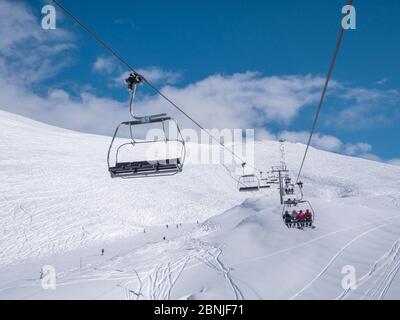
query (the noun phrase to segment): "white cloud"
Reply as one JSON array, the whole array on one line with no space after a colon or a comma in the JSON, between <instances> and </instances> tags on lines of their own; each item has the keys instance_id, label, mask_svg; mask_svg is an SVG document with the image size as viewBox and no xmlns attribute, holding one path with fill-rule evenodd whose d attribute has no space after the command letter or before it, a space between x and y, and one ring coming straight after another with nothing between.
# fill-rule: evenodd
<instances>
[{"instance_id":1,"label":"white cloud","mask_svg":"<svg viewBox=\"0 0 400 320\"><path fill-rule=\"evenodd\" d=\"M371 152L372 148L372 147L370 144L366 143L358 143L352 144L348 143L350 144L346 144L344 149L344 153L348 155L354 155L362 153L366 153Z\"/></svg>"},{"instance_id":2,"label":"white cloud","mask_svg":"<svg viewBox=\"0 0 400 320\"><path fill-rule=\"evenodd\" d=\"M334 136L330 135L326 135L319 133L315 133L312 140L311 145L316 148L328 151L335 152L375 161L381 161L380 157L372 153L373 149L370 144L361 142L352 144L348 143L344 143L338 138ZM279 138L294 142L299 142L307 145L309 137L309 132L298 132L284 131L278 135Z\"/></svg>"},{"instance_id":3,"label":"white cloud","mask_svg":"<svg viewBox=\"0 0 400 320\"><path fill-rule=\"evenodd\" d=\"M257 136L272 137L264 128L266 122L279 121L287 122L296 116L305 105L306 101L311 101L316 98L312 91L320 85L319 80L310 76L288 77L262 77L254 73L244 73L231 76L215 75L183 88L178 88L170 86L165 87L161 90L198 121L207 128L258 128ZM20 87L5 83L0 89L3 104L3 108L58 125L77 130L105 133L116 124L112 120L117 118L123 120L122 115L125 107L125 118L129 118L127 102L122 104L112 99L97 98L98 101L108 100L108 105L101 106L104 110L90 106L85 106L85 103L96 101L96 97L83 90L77 100L69 97L65 91L51 91L47 97L41 98L32 92L27 91L19 95ZM145 96L142 100L137 102L137 114L142 115L166 112L183 122L182 128L195 126L158 96ZM121 106L119 116L112 116L114 105ZM99 121L99 114L111 114ZM34 103L28 102L30 96ZM57 120L64 117L62 122ZM83 99L89 95L90 99Z\"/></svg>"},{"instance_id":4,"label":"white cloud","mask_svg":"<svg viewBox=\"0 0 400 320\"><path fill-rule=\"evenodd\" d=\"M43 36L36 20L30 9L21 2L1 1L0 4L0 51L4 54L12 54L16 44L20 43L27 40L35 40L40 41Z\"/></svg>"},{"instance_id":5,"label":"white cloud","mask_svg":"<svg viewBox=\"0 0 400 320\"><path fill-rule=\"evenodd\" d=\"M52 90L46 95L42 97L32 92L26 88L4 82L0 79L0 108L7 111L21 114L30 118L61 127L80 131L104 134L111 134L116 124L126 119L127 111L125 103L120 103L112 99L106 98L101 98L93 95L88 92L82 92L79 97L71 97L66 91L58 89Z\"/></svg>"},{"instance_id":6,"label":"white cloud","mask_svg":"<svg viewBox=\"0 0 400 320\"><path fill-rule=\"evenodd\" d=\"M96 71L100 72L111 73L116 69L116 66L113 59L112 58L98 57L93 65L93 69Z\"/></svg>"},{"instance_id":7,"label":"white cloud","mask_svg":"<svg viewBox=\"0 0 400 320\"><path fill-rule=\"evenodd\" d=\"M374 154L370 153L363 153L359 155L358 156L358 157L363 158L369 160L377 161L381 161L380 157Z\"/></svg>"},{"instance_id":8,"label":"white cloud","mask_svg":"<svg viewBox=\"0 0 400 320\"><path fill-rule=\"evenodd\" d=\"M27 85L39 82L54 75L63 67L70 62L69 57L63 54L76 47L73 43L73 35L59 27L55 30L43 30L37 18L33 13L31 8L22 2L3 0L0 3L0 77L14 83L18 82ZM57 62L53 57L57 54Z\"/></svg>"},{"instance_id":9,"label":"white cloud","mask_svg":"<svg viewBox=\"0 0 400 320\"><path fill-rule=\"evenodd\" d=\"M389 78L385 77L383 78L375 83L378 83L376 84L382 85L388 82L389 80Z\"/></svg>"},{"instance_id":10,"label":"white cloud","mask_svg":"<svg viewBox=\"0 0 400 320\"><path fill-rule=\"evenodd\" d=\"M170 85L174 85L182 78L182 74L178 72L166 71L160 68L154 66L147 68L140 68L135 71L144 76L148 81L154 84ZM125 78L126 80L131 72L127 71L129 72L124 72L117 77L113 79L115 85L119 86L125 83Z\"/></svg>"},{"instance_id":11,"label":"white cloud","mask_svg":"<svg viewBox=\"0 0 400 320\"><path fill-rule=\"evenodd\" d=\"M54 89L56 90L51 90L48 95L48 98L52 100L58 100L65 101L70 99L70 95L66 91L59 89Z\"/></svg>"},{"instance_id":12,"label":"white cloud","mask_svg":"<svg viewBox=\"0 0 400 320\"><path fill-rule=\"evenodd\" d=\"M392 159L388 161L388 163L393 165L400 166L400 159Z\"/></svg>"},{"instance_id":13,"label":"white cloud","mask_svg":"<svg viewBox=\"0 0 400 320\"><path fill-rule=\"evenodd\" d=\"M380 101L383 99L387 99L392 98L395 93L396 95L396 92L391 90L386 91L378 89L355 88L348 88L344 93L340 95L343 99L348 100L355 100L358 104L367 102L376 101Z\"/></svg>"},{"instance_id":14,"label":"white cloud","mask_svg":"<svg viewBox=\"0 0 400 320\"><path fill-rule=\"evenodd\" d=\"M277 121L283 123L290 123L299 113L302 108L309 104L318 100L320 88L323 82L321 78L308 75L304 76L265 77L255 72L247 72L231 75L223 75L217 74L182 88L167 86L162 88L162 92L175 102L197 120L209 128L264 128L266 123ZM182 118L182 115L157 96L144 98L138 105L138 111L142 114L156 113L162 111L167 111L176 117ZM191 126L190 122L184 125Z\"/></svg>"},{"instance_id":15,"label":"white cloud","mask_svg":"<svg viewBox=\"0 0 400 320\"><path fill-rule=\"evenodd\" d=\"M260 141L265 140L277 140L277 136L266 129L264 128L258 128L255 132L255 139Z\"/></svg>"},{"instance_id":16,"label":"white cloud","mask_svg":"<svg viewBox=\"0 0 400 320\"><path fill-rule=\"evenodd\" d=\"M319 149L330 151L340 151L343 145L340 139L330 135L324 135L319 133L315 133L312 140L311 145ZM279 138L282 138L286 140L294 142L298 142L306 144L308 143L309 136L309 132L295 132L285 131L279 134Z\"/></svg>"},{"instance_id":17,"label":"white cloud","mask_svg":"<svg viewBox=\"0 0 400 320\"><path fill-rule=\"evenodd\" d=\"M331 114L331 115L326 122L326 125L333 126L349 130L357 130L390 124L395 119L400 117L400 112L398 108L398 105L400 101L400 91L396 90L387 90L358 88L342 88L343 93L338 94L338 98L345 101L348 106L336 114Z\"/></svg>"},{"instance_id":18,"label":"white cloud","mask_svg":"<svg viewBox=\"0 0 400 320\"><path fill-rule=\"evenodd\" d=\"M148 81L155 83L160 83L172 85L176 84L180 79L182 76L182 74L178 72L167 71L160 69L162 68L154 67L155 66L147 68L137 70L138 73L143 75Z\"/></svg>"}]
</instances>

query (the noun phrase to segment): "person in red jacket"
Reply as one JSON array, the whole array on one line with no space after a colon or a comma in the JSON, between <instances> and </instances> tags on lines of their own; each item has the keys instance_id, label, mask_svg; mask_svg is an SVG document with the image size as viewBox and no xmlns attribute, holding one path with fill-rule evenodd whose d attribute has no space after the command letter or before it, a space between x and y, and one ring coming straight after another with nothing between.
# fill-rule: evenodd
<instances>
[{"instance_id":1,"label":"person in red jacket","mask_svg":"<svg viewBox=\"0 0 400 320\"><path fill-rule=\"evenodd\" d=\"M298 215L299 222L301 227L303 228L305 224L305 214L301 209Z\"/></svg>"}]
</instances>

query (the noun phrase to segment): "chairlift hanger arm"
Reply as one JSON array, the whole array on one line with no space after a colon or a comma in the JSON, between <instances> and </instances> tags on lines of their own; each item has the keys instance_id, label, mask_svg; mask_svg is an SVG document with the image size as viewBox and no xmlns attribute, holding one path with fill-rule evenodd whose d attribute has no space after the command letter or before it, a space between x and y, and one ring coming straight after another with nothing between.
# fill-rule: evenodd
<instances>
[{"instance_id":1,"label":"chairlift hanger arm","mask_svg":"<svg viewBox=\"0 0 400 320\"><path fill-rule=\"evenodd\" d=\"M137 85L141 84L145 81L143 76L133 71L125 81L128 87L128 91L130 92L130 101L129 105L130 111L131 116L135 119L139 119L141 118L135 116L134 113L134 101L136 93L137 87Z\"/></svg>"}]
</instances>

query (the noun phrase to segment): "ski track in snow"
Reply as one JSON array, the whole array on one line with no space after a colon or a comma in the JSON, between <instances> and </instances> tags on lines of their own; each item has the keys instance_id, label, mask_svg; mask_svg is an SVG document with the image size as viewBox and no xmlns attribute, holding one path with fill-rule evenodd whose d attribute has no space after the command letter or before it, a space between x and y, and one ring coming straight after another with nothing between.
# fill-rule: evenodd
<instances>
[{"instance_id":1,"label":"ski track in snow","mask_svg":"<svg viewBox=\"0 0 400 320\"><path fill-rule=\"evenodd\" d=\"M392 225L392 223L387 223L376 227L372 228L358 235L344 245L331 259L328 263L321 271L317 276L308 283L300 290L291 297L290 296L289 300L294 300L312 286L312 284L322 277L328 269L342 253L354 243L365 236L375 231L387 226Z\"/></svg>"},{"instance_id":2,"label":"ski track in snow","mask_svg":"<svg viewBox=\"0 0 400 320\"><path fill-rule=\"evenodd\" d=\"M376 261L371 268L366 274L356 281L356 289L350 288L343 291L335 300L344 300L350 296L353 292L357 291L360 287L369 282L372 282L365 291L360 299L376 300L380 300L384 298L400 268L400 239L397 239L389 251Z\"/></svg>"},{"instance_id":3,"label":"ski track in snow","mask_svg":"<svg viewBox=\"0 0 400 320\"><path fill-rule=\"evenodd\" d=\"M387 218L374 221L359 225L343 228L329 233L318 237L298 245L286 248L270 253L267 255L260 256L249 259L244 260L234 264L231 266L237 266L251 262L255 262L261 260L268 259L277 255L281 254L297 249L304 247L317 242L321 240L341 233L371 225L373 225L383 221L386 221L400 218L397 214L396 216L392 216Z\"/></svg>"},{"instance_id":4,"label":"ski track in snow","mask_svg":"<svg viewBox=\"0 0 400 320\"><path fill-rule=\"evenodd\" d=\"M377 279L373 283L368 289L362 297L362 299L375 300L380 300L384 299L390 287L400 268L400 241L396 241L389 252L382 258L386 260L380 268L376 268L373 273L372 271L369 275L370 277L375 271L379 271L384 268L383 273L377 275ZM376 263L379 264L380 260ZM386 266L386 268L383 267Z\"/></svg>"},{"instance_id":5,"label":"ski track in snow","mask_svg":"<svg viewBox=\"0 0 400 320\"><path fill-rule=\"evenodd\" d=\"M130 272L123 271L119 266L121 262L117 258L114 264L101 267L91 267L97 273L101 270L101 276L91 275L76 275L73 281L73 275L80 272L74 269L67 277L69 281L60 281L57 286L69 286L87 282L105 281L118 282L94 297L94 299L101 299L117 288L124 290L126 299L170 300L173 288L188 265L197 266L199 261L218 273L223 275L232 289L235 299L245 299L238 286L230 275L230 268L226 267L221 260L222 249L206 242L194 239L188 239L188 243L185 243L185 249L176 253L173 257L169 255L163 258L165 262L154 265L152 256L147 259L151 260L141 265L141 270ZM143 253L141 248L136 252L131 252L135 257ZM27 297L34 297L35 293ZM145 250L151 250L152 246ZM136 286L136 290L131 288Z\"/></svg>"},{"instance_id":6,"label":"ski track in snow","mask_svg":"<svg viewBox=\"0 0 400 320\"><path fill-rule=\"evenodd\" d=\"M196 257L201 263L203 263L213 270L223 275L223 276L227 281L234 295L234 300L244 300L244 296L242 292L239 287L234 280L231 274L231 268L225 266L221 259L221 255L224 251L219 247L203 241L196 241L199 245L196 252L204 253ZM192 266L193 267L199 264Z\"/></svg>"}]
</instances>

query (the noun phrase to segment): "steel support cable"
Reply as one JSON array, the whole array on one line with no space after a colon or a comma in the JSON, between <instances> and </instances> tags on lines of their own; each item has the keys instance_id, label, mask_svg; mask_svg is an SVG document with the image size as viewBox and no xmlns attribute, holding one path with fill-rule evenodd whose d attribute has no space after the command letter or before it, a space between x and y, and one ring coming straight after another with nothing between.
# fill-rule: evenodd
<instances>
[{"instance_id":1,"label":"steel support cable","mask_svg":"<svg viewBox=\"0 0 400 320\"><path fill-rule=\"evenodd\" d=\"M341 24L341 29L337 40L336 45L325 82L319 103L316 111L311 129L310 134L305 152L302 161L297 177L296 182L297 183L299 182L309 149L319 118L323 103L324 102L328 87L334 68L337 56L339 52L345 31ZM353 5L353 0L349 0L349 5Z\"/></svg>"}]
</instances>

